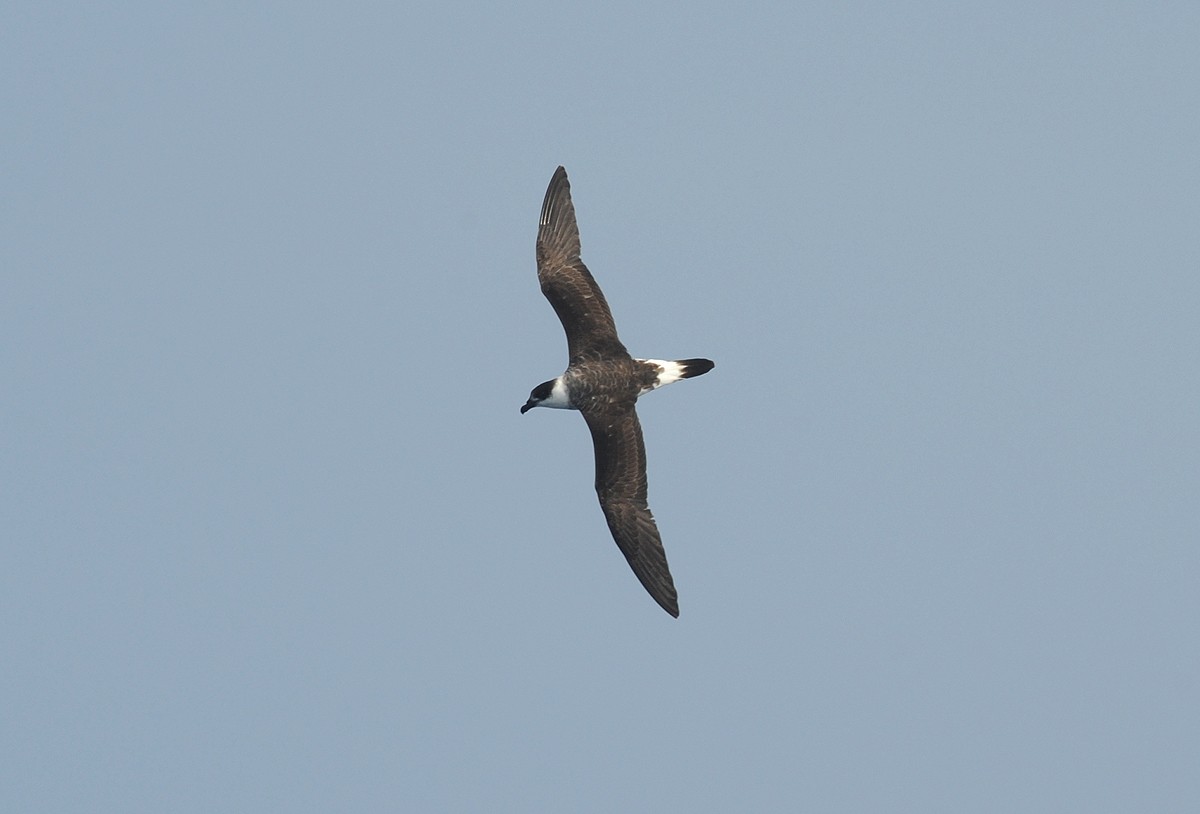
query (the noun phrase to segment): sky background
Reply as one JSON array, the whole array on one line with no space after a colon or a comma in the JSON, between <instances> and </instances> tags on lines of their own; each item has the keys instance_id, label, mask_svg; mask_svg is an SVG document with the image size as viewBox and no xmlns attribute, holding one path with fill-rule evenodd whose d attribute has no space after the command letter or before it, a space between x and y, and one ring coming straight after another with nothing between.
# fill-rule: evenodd
<instances>
[{"instance_id":1,"label":"sky background","mask_svg":"<svg viewBox=\"0 0 1200 814\"><path fill-rule=\"evenodd\" d=\"M1200 809L1200 7L1193 3L625 3L600 4L6 3L0 20L0 810L15 812L731 812L1194 812ZM568 167L588 262L635 356L714 358L715 371L642 400L652 498L681 599L676 621L646 596L611 540L592 491L591 441L580 417L559 410L517 414L530 389L565 366L565 337L535 278L534 234L544 190L557 164Z\"/></svg>"}]
</instances>

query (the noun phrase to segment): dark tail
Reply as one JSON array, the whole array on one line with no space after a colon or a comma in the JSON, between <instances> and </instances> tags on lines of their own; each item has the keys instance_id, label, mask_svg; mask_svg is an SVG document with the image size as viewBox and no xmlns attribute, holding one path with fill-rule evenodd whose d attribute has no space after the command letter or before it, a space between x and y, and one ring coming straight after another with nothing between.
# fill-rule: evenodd
<instances>
[{"instance_id":1,"label":"dark tail","mask_svg":"<svg viewBox=\"0 0 1200 814\"><path fill-rule=\"evenodd\" d=\"M676 360L676 363L681 366L682 370L681 378L685 379L696 377L708 372L714 368L715 364L713 361L701 358Z\"/></svg>"}]
</instances>

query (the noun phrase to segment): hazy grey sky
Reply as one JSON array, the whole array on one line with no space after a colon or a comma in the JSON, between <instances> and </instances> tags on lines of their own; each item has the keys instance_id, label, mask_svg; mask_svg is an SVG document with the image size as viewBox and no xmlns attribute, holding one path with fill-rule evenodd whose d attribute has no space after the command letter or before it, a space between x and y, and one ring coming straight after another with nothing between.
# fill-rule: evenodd
<instances>
[{"instance_id":1,"label":"hazy grey sky","mask_svg":"<svg viewBox=\"0 0 1200 814\"><path fill-rule=\"evenodd\" d=\"M522 3L499 7L410 4L8 4L0 15L0 535L0 810L16 812L642 811L985 812L1191 812L1200 809L1200 510L1200 7L1193 3L817 4ZM592 489L591 439L577 414L517 411L531 388L565 366L565 338L535 279L534 239L543 190L558 163L571 174L584 252L635 355L714 358L716 371L643 400L652 498L680 594L681 618L673 621L644 593L610 539Z\"/></svg>"}]
</instances>

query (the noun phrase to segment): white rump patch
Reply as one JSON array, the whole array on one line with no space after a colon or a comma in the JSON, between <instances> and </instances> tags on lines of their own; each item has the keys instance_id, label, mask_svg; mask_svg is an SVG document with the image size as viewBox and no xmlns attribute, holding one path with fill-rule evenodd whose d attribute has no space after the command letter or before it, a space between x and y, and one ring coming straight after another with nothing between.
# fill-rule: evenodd
<instances>
[{"instance_id":1,"label":"white rump patch","mask_svg":"<svg viewBox=\"0 0 1200 814\"><path fill-rule=\"evenodd\" d=\"M657 379L652 386L641 391L639 396L658 388L678 381L683 378L684 366L675 361L651 359L640 359L636 361L653 364L659 368Z\"/></svg>"}]
</instances>

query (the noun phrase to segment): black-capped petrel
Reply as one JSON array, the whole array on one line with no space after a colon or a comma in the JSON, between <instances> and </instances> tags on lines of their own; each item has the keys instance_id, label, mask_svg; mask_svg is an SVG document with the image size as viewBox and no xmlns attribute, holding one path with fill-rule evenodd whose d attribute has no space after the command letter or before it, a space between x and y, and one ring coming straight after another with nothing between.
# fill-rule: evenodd
<instances>
[{"instance_id":1,"label":"black-capped petrel","mask_svg":"<svg viewBox=\"0 0 1200 814\"><path fill-rule=\"evenodd\" d=\"M521 409L522 414L537 406L580 410L593 437L596 470L595 485L601 507L614 539L646 591L672 616L679 617L677 596L657 526L648 506L645 449L634 402L641 396L668 383L705 374L715 366L709 359L664 360L632 358L618 337L611 311L601 290L580 258L580 239L566 171L560 165L550 181L542 207L537 240L537 262L540 287L558 315L567 336L569 364L563 375L536 386Z\"/></svg>"}]
</instances>

